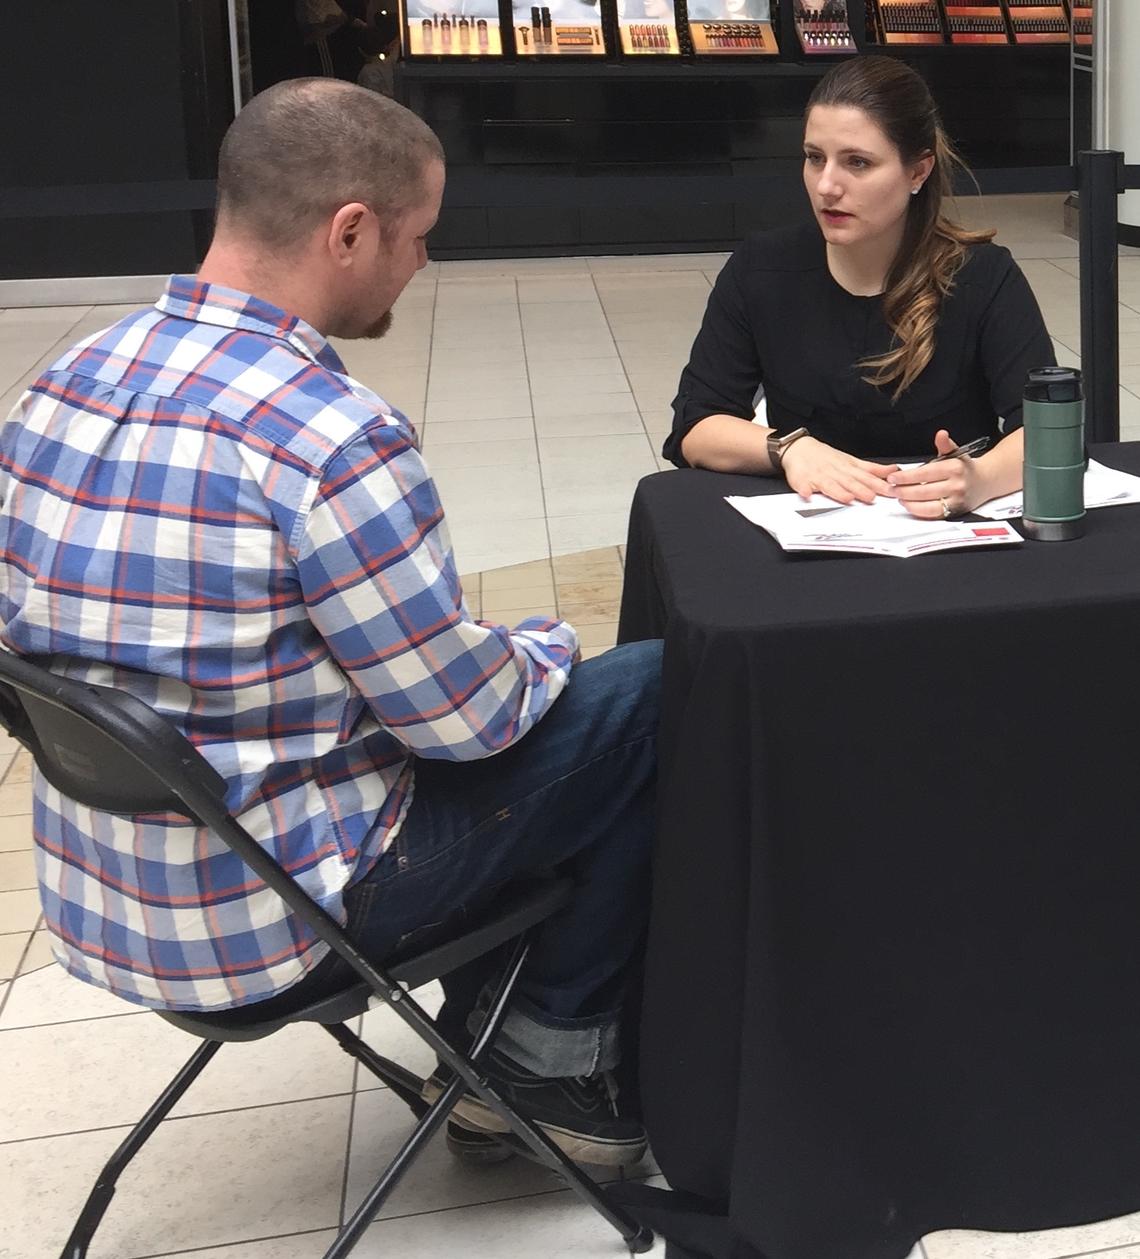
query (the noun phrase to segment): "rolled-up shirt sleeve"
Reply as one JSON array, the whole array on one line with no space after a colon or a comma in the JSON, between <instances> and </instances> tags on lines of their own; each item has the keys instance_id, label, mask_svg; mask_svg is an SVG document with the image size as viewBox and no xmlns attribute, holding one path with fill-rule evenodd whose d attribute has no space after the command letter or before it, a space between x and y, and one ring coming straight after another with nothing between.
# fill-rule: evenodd
<instances>
[{"instance_id":1,"label":"rolled-up shirt sleeve","mask_svg":"<svg viewBox=\"0 0 1140 1259\"><path fill-rule=\"evenodd\" d=\"M417 756L469 761L499 752L521 738L549 708L567 684L579 639L572 626L554 618L529 618L513 629L473 620L465 606L441 506L429 472L404 429L381 425L352 442L331 459L315 488L295 550L302 591L312 622L379 722Z\"/></svg>"},{"instance_id":2,"label":"rolled-up shirt sleeve","mask_svg":"<svg viewBox=\"0 0 1140 1259\"><path fill-rule=\"evenodd\" d=\"M762 370L754 331L748 311L746 245L729 257L711 292L701 327L692 347L689 361L682 373L677 396L673 402L673 427L663 446L663 456L682 468L688 465L681 452L683 438L701 420L713 414L725 414L751 420L753 413L753 400L762 381Z\"/></svg>"}]
</instances>

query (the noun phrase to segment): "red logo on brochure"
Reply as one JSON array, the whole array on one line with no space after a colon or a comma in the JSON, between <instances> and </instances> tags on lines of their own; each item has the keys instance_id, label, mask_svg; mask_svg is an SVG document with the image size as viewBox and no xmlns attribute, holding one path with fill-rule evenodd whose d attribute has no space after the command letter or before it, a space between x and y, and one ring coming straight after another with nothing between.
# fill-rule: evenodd
<instances>
[{"instance_id":1,"label":"red logo on brochure","mask_svg":"<svg viewBox=\"0 0 1140 1259\"><path fill-rule=\"evenodd\" d=\"M1006 527L1002 526L995 526L983 527L979 526L974 528L972 531L975 537L981 538L990 537L1003 537L1008 536L1008 531Z\"/></svg>"}]
</instances>

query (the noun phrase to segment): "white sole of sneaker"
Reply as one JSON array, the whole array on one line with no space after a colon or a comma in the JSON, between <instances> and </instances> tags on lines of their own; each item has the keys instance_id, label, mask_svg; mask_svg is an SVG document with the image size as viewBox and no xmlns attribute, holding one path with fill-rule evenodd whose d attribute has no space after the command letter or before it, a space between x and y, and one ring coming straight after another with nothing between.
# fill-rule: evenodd
<instances>
[{"instance_id":1,"label":"white sole of sneaker","mask_svg":"<svg viewBox=\"0 0 1140 1259\"><path fill-rule=\"evenodd\" d=\"M602 1167L627 1167L639 1162L645 1155L647 1144L643 1139L620 1141L591 1137L547 1123L537 1123L539 1127L573 1162ZM511 1130L504 1121L477 1098L465 1096L457 1104L452 1114L452 1120L460 1126L476 1131L494 1134L508 1134Z\"/></svg>"},{"instance_id":2,"label":"white sole of sneaker","mask_svg":"<svg viewBox=\"0 0 1140 1259\"><path fill-rule=\"evenodd\" d=\"M538 1127L574 1162L599 1167L628 1167L642 1160L647 1150L647 1142L643 1139L620 1141L589 1137L551 1124L539 1123ZM465 1094L457 1103L450 1116L452 1122L471 1131L496 1135L508 1134L517 1152L533 1157L530 1151L512 1133L508 1125L478 1098ZM435 1077L428 1077L420 1093L428 1103L433 1103L443 1090Z\"/></svg>"}]
</instances>

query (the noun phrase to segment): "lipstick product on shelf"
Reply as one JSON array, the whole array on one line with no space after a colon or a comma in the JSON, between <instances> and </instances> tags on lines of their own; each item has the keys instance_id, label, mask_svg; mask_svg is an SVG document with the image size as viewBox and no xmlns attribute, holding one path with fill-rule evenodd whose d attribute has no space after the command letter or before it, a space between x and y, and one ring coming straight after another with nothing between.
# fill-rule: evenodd
<instances>
[{"instance_id":1,"label":"lipstick product on shelf","mask_svg":"<svg viewBox=\"0 0 1140 1259\"><path fill-rule=\"evenodd\" d=\"M1091 46L1093 39L1092 25L1093 21L1093 0L1071 0L1072 25L1073 41L1077 46Z\"/></svg>"},{"instance_id":2,"label":"lipstick product on shelf","mask_svg":"<svg viewBox=\"0 0 1140 1259\"><path fill-rule=\"evenodd\" d=\"M940 45L945 42L945 31L936 0L877 0L877 25L883 42L889 44L923 44Z\"/></svg>"},{"instance_id":3,"label":"lipstick product on shelf","mask_svg":"<svg viewBox=\"0 0 1140 1259\"><path fill-rule=\"evenodd\" d=\"M442 50L447 51L451 48L451 25L445 13L441 19L439 24L440 44Z\"/></svg>"},{"instance_id":4,"label":"lipstick product on shelf","mask_svg":"<svg viewBox=\"0 0 1140 1259\"><path fill-rule=\"evenodd\" d=\"M794 24L804 54L848 54L858 52L848 22L846 0L794 0L793 12Z\"/></svg>"},{"instance_id":5,"label":"lipstick product on shelf","mask_svg":"<svg viewBox=\"0 0 1140 1259\"><path fill-rule=\"evenodd\" d=\"M434 29L431 19L423 19L421 29L423 47L423 51L428 52L432 51L434 42Z\"/></svg>"},{"instance_id":6,"label":"lipstick product on shelf","mask_svg":"<svg viewBox=\"0 0 1140 1259\"><path fill-rule=\"evenodd\" d=\"M477 40L480 51L483 52L487 50L489 42L488 33L488 24L486 20L481 18L477 22Z\"/></svg>"},{"instance_id":7,"label":"lipstick product on shelf","mask_svg":"<svg viewBox=\"0 0 1140 1259\"><path fill-rule=\"evenodd\" d=\"M1052 43L1067 43L1069 39L1069 23L1062 3L1044 3L1040 0L1006 0L1009 22L1014 43L1023 44Z\"/></svg>"},{"instance_id":8,"label":"lipstick product on shelf","mask_svg":"<svg viewBox=\"0 0 1140 1259\"><path fill-rule=\"evenodd\" d=\"M945 8L950 39L952 44L1009 44L1009 32L1003 11L997 0L988 3L974 4L946 3Z\"/></svg>"},{"instance_id":9,"label":"lipstick product on shelf","mask_svg":"<svg viewBox=\"0 0 1140 1259\"><path fill-rule=\"evenodd\" d=\"M777 55L779 50L771 22L754 20L742 21L690 21L689 28L694 52L701 55Z\"/></svg>"}]
</instances>

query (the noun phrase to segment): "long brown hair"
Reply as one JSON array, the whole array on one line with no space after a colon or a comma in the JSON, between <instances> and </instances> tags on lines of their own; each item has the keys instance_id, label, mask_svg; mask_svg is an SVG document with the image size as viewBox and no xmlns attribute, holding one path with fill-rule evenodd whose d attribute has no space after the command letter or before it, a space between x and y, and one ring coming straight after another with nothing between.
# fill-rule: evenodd
<instances>
[{"instance_id":1,"label":"long brown hair","mask_svg":"<svg viewBox=\"0 0 1140 1259\"><path fill-rule=\"evenodd\" d=\"M969 231L943 215L943 201L952 196L954 168L971 174L945 134L936 105L922 76L901 61L883 56L856 56L837 65L820 80L809 100L805 117L817 105L858 107L877 125L896 148L905 166L933 153L934 168L916 196L911 196L902 244L887 277L883 297L884 313L895 342L885 354L861 361L858 366L871 370L864 380L881 387L894 383L893 399L897 399L925 369L933 354L941 303L952 291L956 273L965 261L968 247L991 240L996 231Z\"/></svg>"}]
</instances>

